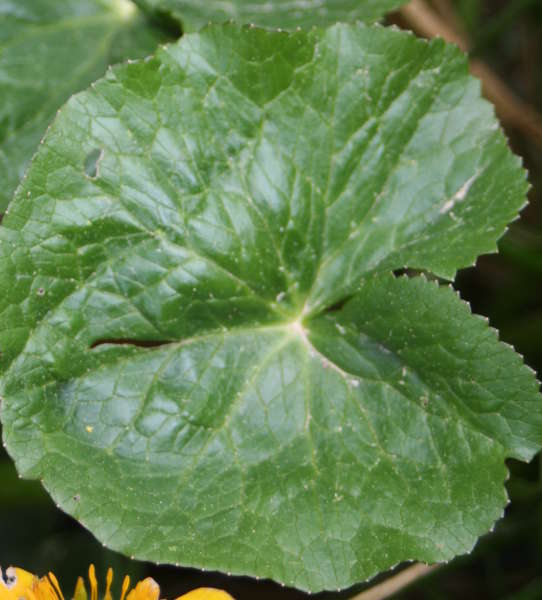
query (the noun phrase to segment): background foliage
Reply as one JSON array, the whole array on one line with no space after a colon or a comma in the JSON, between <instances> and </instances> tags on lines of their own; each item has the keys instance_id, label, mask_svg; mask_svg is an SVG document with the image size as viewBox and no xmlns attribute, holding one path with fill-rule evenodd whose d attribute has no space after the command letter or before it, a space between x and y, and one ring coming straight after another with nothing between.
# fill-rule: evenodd
<instances>
[{"instance_id":1,"label":"background foliage","mask_svg":"<svg viewBox=\"0 0 542 600\"><path fill-rule=\"evenodd\" d=\"M199 584L223 586L239 598L271 598L300 599L306 596L300 592L279 588L270 583L205 574L196 571L161 568L132 562L104 549L76 523L58 511L38 483L17 481L13 466L6 456L0 461L0 565L17 564L41 573L51 569L56 571L68 588L74 584L76 575L85 571L90 561L94 561L101 573L110 563L119 573L127 571L135 576L152 575L161 583L164 597L170 598ZM513 344L531 366L542 376L542 154L539 143L511 130L508 134L514 150L524 158L531 180L530 205L500 244L501 255L480 258L476 267L461 272L456 284L463 297L471 302L475 312L487 315L493 325L500 330L502 339ZM511 473L508 490L512 500L505 519L498 524L495 531L481 540L472 555L458 559L402 595L403 598L451 599L456 598L534 599L542 597L542 497L542 465L538 458L529 465L509 461ZM535 106L542 107L542 41L539 34L542 24L542 6L538 0L457 0L456 5L473 40L476 54L491 64L516 91ZM350 597L350 593L317 595L317 599L336 599Z\"/></svg>"}]
</instances>

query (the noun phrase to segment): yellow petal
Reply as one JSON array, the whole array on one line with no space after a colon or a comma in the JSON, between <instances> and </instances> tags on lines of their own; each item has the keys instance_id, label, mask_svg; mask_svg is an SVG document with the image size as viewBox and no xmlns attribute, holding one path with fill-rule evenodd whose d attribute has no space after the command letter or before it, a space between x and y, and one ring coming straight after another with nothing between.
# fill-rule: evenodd
<instances>
[{"instance_id":1,"label":"yellow petal","mask_svg":"<svg viewBox=\"0 0 542 600\"><path fill-rule=\"evenodd\" d=\"M35 577L34 575L22 569L15 567L9 567L5 572L5 577L2 577L2 572L0 569L0 600L18 600L25 597L25 592L32 587Z\"/></svg>"},{"instance_id":2,"label":"yellow petal","mask_svg":"<svg viewBox=\"0 0 542 600\"><path fill-rule=\"evenodd\" d=\"M64 600L61 593L56 579L53 574L53 579L50 578L52 574L41 578L34 578L32 588L25 591L24 596L29 600Z\"/></svg>"},{"instance_id":3,"label":"yellow petal","mask_svg":"<svg viewBox=\"0 0 542 600\"><path fill-rule=\"evenodd\" d=\"M49 572L47 576L48 579L52 587L56 593L57 598L60 600L64 600L64 598L58 581L54 573L50 572Z\"/></svg>"},{"instance_id":4,"label":"yellow petal","mask_svg":"<svg viewBox=\"0 0 542 600\"><path fill-rule=\"evenodd\" d=\"M94 564L90 564L88 572L88 576L90 585L91 600L98 600L98 586L95 569Z\"/></svg>"},{"instance_id":5,"label":"yellow petal","mask_svg":"<svg viewBox=\"0 0 542 600\"><path fill-rule=\"evenodd\" d=\"M160 589L157 583L151 578L147 578L137 583L136 587L129 592L127 596L126 600L159 600Z\"/></svg>"},{"instance_id":6,"label":"yellow petal","mask_svg":"<svg viewBox=\"0 0 542 600\"><path fill-rule=\"evenodd\" d=\"M198 588L176 599L177 600L234 600L234 598L230 595L224 591L211 588Z\"/></svg>"},{"instance_id":7,"label":"yellow petal","mask_svg":"<svg viewBox=\"0 0 542 600\"><path fill-rule=\"evenodd\" d=\"M106 581L106 591L104 596L104 600L113 600L111 593L111 586L113 579L113 572L112 568L109 568L107 572Z\"/></svg>"},{"instance_id":8,"label":"yellow petal","mask_svg":"<svg viewBox=\"0 0 542 600\"><path fill-rule=\"evenodd\" d=\"M127 574L124 578L122 586L120 600L125 600L125 597L128 590L130 586L130 578Z\"/></svg>"}]
</instances>

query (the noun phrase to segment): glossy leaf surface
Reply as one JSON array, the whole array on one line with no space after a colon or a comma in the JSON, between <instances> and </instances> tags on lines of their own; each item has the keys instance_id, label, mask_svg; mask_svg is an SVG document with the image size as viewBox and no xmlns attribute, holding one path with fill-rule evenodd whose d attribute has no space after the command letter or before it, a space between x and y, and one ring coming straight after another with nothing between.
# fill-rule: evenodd
<instances>
[{"instance_id":1,"label":"glossy leaf surface","mask_svg":"<svg viewBox=\"0 0 542 600\"><path fill-rule=\"evenodd\" d=\"M72 94L85 88L104 73L108 65L131 58L139 58L153 52L159 42L168 38L143 19L131 0L0 0L0 180L2 184L0 191L0 213L4 211L46 129L57 110Z\"/></svg>"},{"instance_id":2,"label":"glossy leaf surface","mask_svg":"<svg viewBox=\"0 0 542 600\"><path fill-rule=\"evenodd\" d=\"M468 550L501 514L505 503L505 456L530 459L542 440L542 404L534 376L511 349L449 289L419 278L395 278L391 271L406 266L449 276L495 246L495 241L525 201L526 180L458 50L439 41L427 43L405 33L357 25L289 34L232 26L208 28L158 52L153 60L117 67L91 89L71 99L50 130L0 230L0 347L2 351L2 416L6 444L23 476L41 478L57 502L112 548L141 558L267 577L311 591L349 586L406 559L441 561Z\"/></svg>"}]
</instances>

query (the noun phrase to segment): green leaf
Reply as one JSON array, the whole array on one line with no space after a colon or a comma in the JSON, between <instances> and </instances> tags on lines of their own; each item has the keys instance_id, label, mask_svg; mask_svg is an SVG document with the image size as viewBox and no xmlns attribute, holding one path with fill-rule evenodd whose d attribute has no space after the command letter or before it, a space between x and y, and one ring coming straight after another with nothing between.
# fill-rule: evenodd
<instances>
[{"instance_id":1,"label":"green leaf","mask_svg":"<svg viewBox=\"0 0 542 600\"><path fill-rule=\"evenodd\" d=\"M73 93L85 88L93 81L103 75L108 65L131 58L139 58L153 52L159 42L167 39L166 35L148 24L129 0L20 0L16 2L0 0L0 179L2 186L0 193L0 212L4 211L48 125L57 110Z\"/></svg>"},{"instance_id":2,"label":"green leaf","mask_svg":"<svg viewBox=\"0 0 542 600\"><path fill-rule=\"evenodd\" d=\"M223 23L231 19L243 24L254 24L260 26L273 28L292 29L299 27L308 28L314 26L324 27L339 22L349 22L362 21L368 23L379 21L386 14L404 4L408 0L272 0L233 0L226 2L219 0L208 0L204 2L200 0L135 0L143 9L158 15L170 15L182 22L185 31L193 31L211 22Z\"/></svg>"},{"instance_id":3,"label":"green leaf","mask_svg":"<svg viewBox=\"0 0 542 600\"><path fill-rule=\"evenodd\" d=\"M538 450L542 436L542 404L534 374L450 289L419 279L395 278L390 271L406 266L449 276L490 249L525 200L526 179L458 49L379 27L347 26L289 34L232 26L207 28L159 51L152 60L116 67L91 89L71 99L54 122L0 228L0 328L4 439L22 475L41 479L59 505L82 522L107 546L140 558L267 577L311 591L349 586L404 560L441 561L468 550L502 513L505 502L506 455L527 460Z\"/></svg>"}]
</instances>

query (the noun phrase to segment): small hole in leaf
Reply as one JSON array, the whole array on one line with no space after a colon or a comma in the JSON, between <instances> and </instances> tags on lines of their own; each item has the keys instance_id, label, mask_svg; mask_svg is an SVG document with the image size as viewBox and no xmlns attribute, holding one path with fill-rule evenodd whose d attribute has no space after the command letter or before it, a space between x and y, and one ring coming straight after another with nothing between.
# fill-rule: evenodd
<instances>
[{"instance_id":1,"label":"small hole in leaf","mask_svg":"<svg viewBox=\"0 0 542 600\"><path fill-rule=\"evenodd\" d=\"M346 296L342 299L338 301L334 304L328 307L325 311L325 313L329 313L338 312L353 298L352 294Z\"/></svg>"},{"instance_id":2,"label":"small hole in leaf","mask_svg":"<svg viewBox=\"0 0 542 600\"><path fill-rule=\"evenodd\" d=\"M88 177L92 178L96 178L98 174L99 163L103 157L103 150L99 149L93 149L87 156L85 160L84 167L85 172Z\"/></svg>"},{"instance_id":3,"label":"small hole in leaf","mask_svg":"<svg viewBox=\"0 0 542 600\"><path fill-rule=\"evenodd\" d=\"M37 295L42 296L45 294L45 289L42 287L40 287L37 291Z\"/></svg>"}]
</instances>

